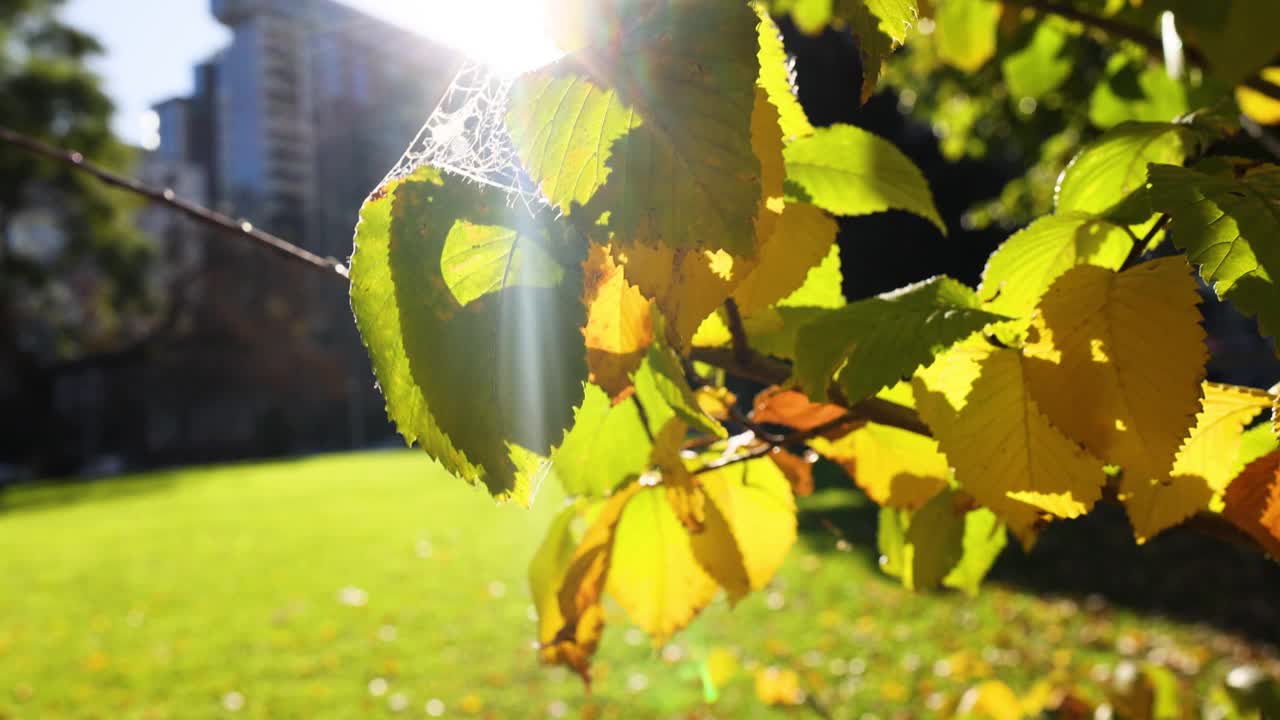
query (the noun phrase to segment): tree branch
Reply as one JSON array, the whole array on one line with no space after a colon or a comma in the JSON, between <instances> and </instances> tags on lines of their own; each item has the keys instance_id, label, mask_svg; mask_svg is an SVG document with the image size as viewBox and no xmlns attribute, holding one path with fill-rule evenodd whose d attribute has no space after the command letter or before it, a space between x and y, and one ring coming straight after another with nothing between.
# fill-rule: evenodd
<instances>
[{"instance_id":1,"label":"tree branch","mask_svg":"<svg viewBox=\"0 0 1280 720\"><path fill-rule=\"evenodd\" d=\"M693 471L695 475L711 472L727 467L767 456L776 449L790 445L796 445L861 419L855 412L851 412L805 431L796 430L785 436L771 438L749 452L711 462Z\"/></svg>"},{"instance_id":2,"label":"tree branch","mask_svg":"<svg viewBox=\"0 0 1280 720\"><path fill-rule=\"evenodd\" d=\"M0 125L0 141L34 155L43 157L87 173L106 184L124 190L175 210L198 222L226 234L259 244L286 258L348 282L348 268L334 258L322 257L255 227L249 222L232 218L176 196L172 189L158 189L111 171L92 162L76 151L59 148Z\"/></svg>"},{"instance_id":3,"label":"tree branch","mask_svg":"<svg viewBox=\"0 0 1280 720\"><path fill-rule=\"evenodd\" d=\"M1111 37L1128 41L1140 46L1153 58L1163 61L1164 53L1163 42L1160 37L1137 28L1112 19L1091 14L1066 4L1052 0L1001 0L1004 5L1055 15L1064 19L1077 22ZM1259 75L1255 75L1243 81L1242 85L1274 99L1280 100L1280 87ZM1202 51L1195 47L1184 43L1184 52L1188 61L1206 71L1211 71L1210 63Z\"/></svg>"}]
</instances>

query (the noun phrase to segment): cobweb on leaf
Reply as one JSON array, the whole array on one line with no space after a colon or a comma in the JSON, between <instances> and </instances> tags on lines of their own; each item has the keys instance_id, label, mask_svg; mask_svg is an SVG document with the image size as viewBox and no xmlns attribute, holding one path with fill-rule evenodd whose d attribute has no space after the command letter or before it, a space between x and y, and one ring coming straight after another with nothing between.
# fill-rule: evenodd
<instances>
[{"instance_id":1,"label":"cobweb on leaf","mask_svg":"<svg viewBox=\"0 0 1280 720\"><path fill-rule=\"evenodd\" d=\"M522 203L531 214L549 205L536 184L521 167L505 122L513 79L496 73L480 63L468 61L455 76L439 103L400 160L383 181L387 182L405 177L426 165L505 191L512 204Z\"/></svg>"}]
</instances>

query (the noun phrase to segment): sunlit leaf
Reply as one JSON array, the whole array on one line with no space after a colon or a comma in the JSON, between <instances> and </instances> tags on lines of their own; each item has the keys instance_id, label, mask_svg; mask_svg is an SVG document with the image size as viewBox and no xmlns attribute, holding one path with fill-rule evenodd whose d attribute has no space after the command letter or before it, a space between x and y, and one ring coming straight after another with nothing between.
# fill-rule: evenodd
<instances>
[{"instance_id":1,"label":"sunlit leaf","mask_svg":"<svg viewBox=\"0 0 1280 720\"><path fill-rule=\"evenodd\" d=\"M1070 76L1074 63L1068 50L1069 36L1060 25L1052 21L1041 20L1035 26L1028 43L1018 50L1005 56L1001 64L1002 73L1011 96L1016 99L1027 97L1039 99L1058 88Z\"/></svg>"},{"instance_id":2,"label":"sunlit leaf","mask_svg":"<svg viewBox=\"0 0 1280 720\"><path fill-rule=\"evenodd\" d=\"M606 590L624 609L631 621L647 632L659 644L690 622L697 613L709 603L716 593L717 585L695 559L688 534L668 502L664 489L660 487L641 488L627 503L615 528Z\"/></svg>"},{"instance_id":3,"label":"sunlit leaf","mask_svg":"<svg viewBox=\"0 0 1280 720\"><path fill-rule=\"evenodd\" d=\"M1141 503L1150 487L1167 479L1175 457L1199 410L1207 352L1197 307L1201 299L1183 257L1156 259L1120 273L1093 266L1077 266L1058 279L1042 300L1025 345L1026 371L1032 396L1054 424L1106 462L1122 466L1121 499L1137 500L1126 505L1138 539L1146 538L1162 529Z\"/></svg>"},{"instance_id":4,"label":"sunlit leaf","mask_svg":"<svg viewBox=\"0 0 1280 720\"><path fill-rule=\"evenodd\" d=\"M567 494L600 497L646 470L650 450L648 434L633 402L612 403L605 393L593 385L588 385L582 405L576 412L573 426L552 456L552 469Z\"/></svg>"},{"instance_id":5,"label":"sunlit leaf","mask_svg":"<svg viewBox=\"0 0 1280 720\"><path fill-rule=\"evenodd\" d=\"M1031 312L1055 279L1076 264L1089 264L1116 270L1121 267L1132 249L1133 241L1123 228L1078 212L1070 212L1041 218L1009 238L992 254L986 266L978 293L988 311L1020 319L1003 325L1001 336L1008 338L1021 334L1029 324Z\"/></svg>"},{"instance_id":6,"label":"sunlit leaf","mask_svg":"<svg viewBox=\"0 0 1280 720\"><path fill-rule=\"evenodd\" d=\"M841 438L833 440L818 438L810 441L811 447L821 455L841 465L860 488L878 505L910 510L917 509L946 487L950 471L948 460L938 451L938 444L934 439L896 428L868 423Z\"/></svg>"},{"instance_id":7,"label":"sunlit leaf","mask_svg":"<svg viewBox=\"0 0 1280 720\"><path fill-rule=\"evenodd\" d=\"M1006 529L993 512L985 508L978 508L966 513L961 560L943 579L943 585L962 591L971 596L976 596L980 590L981 584L1007 543Z\"/></svg>"},{"instance_id":8,"label":"sunlit leaf","mask_svg":"<svg viewBox=\"0 0 1280 720\"><path fill-rule=\"evenodd\" d=\"M857 302L826 314L799 331L795 375L801 387L814 399L825 399L831 378L843 364L838 380L847 401L854 402L866 398L906 377L950 346L990 323L1008 319L981 309L976 293L960 283L945 277L939 277L877 297Z\"/></svg>"},{"instance_id":9,"label":"sunlit leaf","mask_svg":"<svg viewBox=\"0 0 1280 720\"><path fill-rule=\"evenodd\" d=\"M782 425L804 432L829 424L847 415L848 411L839 405L813 402L802 392L776 387L772 387L762 391L756 396L752 413L752 418L756 423Z\"/></svg>"},{"instance_id":10,"label":"sunlit leaf","mask_svg":"<svg viewBox=\"0 0 1280 720\"><path fill-rule=\"evenodd\" d=\"M1186 252L1190 261L1199 267L1201 278L1215 290L1219 297L1227 299L1246 314L1257 316L1263 334L1280 339L1280 225L1280 166L1234 158L1214 158L1190 169L1167 165L1151 166L1149 196L1153 206L1173 217L1172 236L1175 244Z\"/></svg>"},{"instance_id":11,"label":"sunlit leaf","mask_svg":"<svg viewBox=\"0 0 1280 720\"><path fill-rule=\"evenodd\" d=\"M530 590L538 616L538 637L541 648L540 657L546 663L567 665L585 676L592 656L596 649L600 635L598 623L588 623L580 634L557 643L557 636L565 625L565 619L560 608L560 590L575 553L578 541L573 531L574 523L582 518L585 508L579 502L564 508L553 520L541 544L530 562L529 573Z\"/></svg>"},{"instance_id":12,"label":"sunlit leaf","mask_svg":"<svg viewBox=\"0 0 1280 720\"><path fill-rule=\"evenodd\" d=\"M727 433L722 425L704 411L688 382L681 360L673 350L662 343L651 345L647 355L635 377L636 396L648 412L653 431L657 433L666 423L669 417L675 416L694 429L718 437L725 437Z\"/></svg>"},{"instance_id":13,"label":"sunlit leaf","mask_svg":"<svg viewBox=\"0 0 1280 720\"><path fill-rule=\"evenodd\" d=\"M1143 222L1152 214L1149 205L1123 205L1128 197L1146 185L1148 166L1154 163L1182 164L1195 149L1201 137L1188 126L1168 123L1122 123L1079 152L1063 172L1056 190L1057 212L1078 211L1099 216L1114 212L1121 216L1117 220L1135 224Z\"/></svg>"},{"instance_id":14,"label":"sunlit leaf","mask_svg":"<svg viewBox=\"0 0 1280 720\"><path fill-rule=\"evenodd\" d=\"M1053 427L1028 391L1025 362L1016 350L998 349L980 361L980 374L967 396L966 403L954 419L932 426L942 451L954 467L956 482L980 503L999 511L1009 498L1026 503L1059 517L1072 518L1088 512L1100 497L1104 482L1103 463Z\"/></svg>"},{"instance_id":15,"label":"sunlit leaf","mask_svg":"<svg viewBox=\"0 0 1280 720\"><path fill-rule=\"evenodd\" d=\"M452 473L472 483L484 483L495 496L527 502L538 465L533 455L547 455L572 421L574 408L581 403L586 370L581 331L586 319L580 293L580 266L586 247L566 225L547 217L534 218L510 207L503 193L424 170L377 191L362 208L351 272L353 309L392 420L408 442L418 444ZM490 248L509 247L509 263L473 262L477 255L444 251L475 245ZM459 264L442 266L442 258Z\"/></svg>"},{"instance_id":16,"label":"sunlit leaf","mask_svg":"<svg viewBox=\"0 0 1280 720\"><path fill-rule=\"evenodd\" d=\"M758 83L766 92L769 101L777 108L782 136L787 139L806 136L815 131L797 97L790 59L783 44L781 32L763 5L757 5L759 42L759 52L760 74Z\"/></svg>"},{"instance_id":17,"label":"sunlit leaf","mask_svg":"<svg viewBox=\"0 0 1280 720\"><path fill-rule=\"evenodd\" d=\"M753 222L761 199L760 163L751 145L750 120L759 70L757 17L746 3L663 2L634 13L607 2L584 6L584 28L616 27L608 37L593 37L591 44L553 64L516 79L506 123L521 163L553 205L584 227L604 223L615 241L687 249L724 249L751 256L754 244Z\"/></svg>"},{"instance_id":18,"label":"sunlit leaf","mask_svg":"<svg viewBox=\"0 0 1280 720\"><path fill-rule=\"evenodd\" d=\"M826 213L814 206L801 203L789 203L779 218L772 235L761 248L757 266L739 281L733 295L742 315L752 315L760 312L802 287L813 268L821 263L830 253L839 227Z\"/></svg>"},{"instance_id":19,"label":"sunlit leaf","mask_svg":"<svg viewBox=\"0 0 1280 720\"><path fill-rule=\"evenodd\" d=\"M1258 123L1265 125L1271 125L1280 124L1280 100L1247 87L1241 86L1236 91L1237 102L1243 113ZM1266 68L1261 73L1261 77L1274 84L1280 84L1280 66Z\"/></svg>"},{"instance_id":20,"label":"sunlit leaf","mask_svg":"<svg viewBox=\"0 0 1280 720\"><path fill-rule=\"evenodd\" d=\"M635 287L627 282L622 268L617 265L606 247L592 244L584 269L584 302L589 310L584 333L591 382L603 389L614 399L622 395L631 387L630 376L639 366L653 338L650 301Z\"/></svg>"},{"instance_id":21,"label":"sunlit leaf","mask_svg":"<svg viewBox=\"0 0 1280 720\"><path fill-rule=\"evenodd\" d=\"M1107 65L1105 78L1096 87L1089 101L1089 118L1097 127L1106 129L1129 121L1167 123L1192 110L1186 87L1180 81L1170 77L1162 64L1133 60L1123 53L1114 53Z\"/></svg>"},{"instance_id":22,"label":"sunlit leaf","mask_svg":"<svg viewBox=\"0 0 1280 720\"><path fill-rule=\"evenodd\" d=\"M916 165L891 143L860 128L848 125L835 125L815 131L812 135L792 141L784 150L788 195L812 204L837 215L852 216L869 214L890 210L903 210L927 219L945 234L946 228L935 207L927 181Z\"/></svg>"},{"instance_id":23,"label":"sunlit leaf","mask_svg":"<svg viewBox=\"0 0 1280 720\"><path fill-rule=\"evenodd\" d=\"M997 27L1002 7L998 3L987 0L938 0L934 18L936 25L934 32L936 48L939 58L960 70L972 73L980 68L995 55Z\"/></svg>"},{"instance_id":24,"label":"sunlit leaf","mask_svg":"<svg viewBox=\"0 0 1280 720\"><path fill-rule=\"evenodd\" d=\"M731 600L736 602L750 592L764 588L779 568L796 539L796 510L789 480L772 461L764 459L734 465L699 477L709 499L705 530L692 536L693 552L703 567L727 592Z\"/></svg>"},{"instance_id":25,"label":"sunlit leaf","mask_svg":"<svg viewBox=\"0 0 1280 720\"><path fill-rule=\"evenodd\" d=\"M912 512L905 536L906 549L903 580L906 587L913 590L927 590L938 587L950 571L959 564L963 551L966 512L955 493L947 491L937 495L917 511Z\"/></svg>"},{"instance_id":26,"label":"sunlit leaf","mask_svg":"<svg viewBox=\"0 0 1280 720\"><path fill-rule=\"evenodd\" d=\"M669 418L656 435L651 453L650 462L660 474L661 485L666 491L668 501L681 523L692 533L702 532L706 517L706 497L700 484L689 471L681 457L681 450L688 432L688 426L678 417Z\"/></svg>"},{"instance_id":27,"label":"sunlit leaf","mask_svg":"<svg viewBox=\"0 0 1280 720\"><path fill-rule=\"evenodd\" d=\"M1280 562L1280 450L1253 461L1231 483L1226 491L1223 515L1231 522L1254 538L1272 558Z\"/></svg>"}]
</instances>

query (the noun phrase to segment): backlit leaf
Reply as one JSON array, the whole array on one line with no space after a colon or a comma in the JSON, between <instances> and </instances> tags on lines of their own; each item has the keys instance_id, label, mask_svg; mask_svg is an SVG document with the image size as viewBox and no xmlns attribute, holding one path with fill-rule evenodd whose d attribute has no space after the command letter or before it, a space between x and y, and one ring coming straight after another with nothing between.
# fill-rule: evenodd
<instances>
[{"instance_id":1,"label":"backlit leaf","mask_svg":"<svg viewBox=\"0 0 1280 720\"><path fill-rule=\"evenodd\" d=\"M1029 324L1031 312L1055 279L1075 265L1088 264L1119 270L1133 246L1133 240L1123 228L1078 212L1069 212L1041 218L1009 238L992 254L986 266L978 293L988 311L1020 319L1002 326L1002 336L1009 337L1020 334Z\"/></svg>"},{"instance_id":2,"label":"backlit leaf","mask_svg":"<svg viewBox=\"0 0 1280 720\"><path fill-rule=\"evenodd\" d=\"M956 418L933 427L941 449L954 467L956 481L980 503L999 512L1008 499L1024 502L1059 517L1072 518L1088 512L1100 497L1105 478L1101 462L1055 428L1029 394L1023 359L1016 350L996 349L980 362L980 373Z\"/></svg>"},{"instance_id":3,"label":"backlit leaf","mask_svg":"<svg viewBox=\"0 0 1280 720\"><path fill-rule=\"evenodd\" d=\"M970 73L977 71L995 54L997 30L1001 7L998 3L987 0L938 0L934 18L936 25L934 33L937 53L940 59L958 69Z\"/></svg>"},{"instance_id":4,"label":"backlit leaf","mask_svg":"<svg viewBox=\"0 0 1280 720\"><path fill-rule=\"evenodd\" d=\"M833 246L839 226L824 212L815 206L799 203L788 203L778 220L773 235L762 245L757 266L741 279L733 293L742 315L752 315L760 312L802 287L811 270L828 256Z\"/></svg>"},{"instance_id":5,"label":"backlit leaf","mask_svg":"<svg viewBox=\"0 0 1280 720\"><path fill-rule=\"evenodd\" d=\"M1129 121L1164 123L1170 122L1192 110L1187 89L1182 82L1169 76L1165 68L1158 63L1132 59L1124 53L1114 53L1108 63L1104 80L1098 83L1089 100L1089 118L1098 128L1107 129Z\"/></svg>"},{"instance_id":6,"label":"backlit leaf","mask_svg":"<svg viewBox=\"0 0 1280 720\"><path fill-rule=\"evenodd\" d=\"M586 319L580 293L580 264L586 247L567 225L547 217L533 218L510 207L503 193L426 170L383 187L362 208L351 272L353 310L392 420L409 443L416 443L454 474L472 483L484 483L495 496L527 502L537 467L533 454L546 456L572 421L574 408L581 403L586 370L581 331ZM478 255L462 252L445 253L446 248L498 247L495 237L508 237L509 262L472 262Z\"/></svg>"},{"instance_id":7,"label":"backlit leaf","mask_svg":"<svg viewBox=\"0 0 1280 720\"><path fill-rule=\"evenodd\" d=\"M989 356L998 350L979 335L974 335L939 356L935 362L918 372L912 382L916 407L921 417L929 426L936 437L954 437L970 430L958 425L960 416ZM980 502L1005 522L1024 547L1029 549L1034 543L1042 522L1041 511L1029 504L1000 493L991 493Z\"/></svg>"},{"instance_id":8,"label":"backlit leaf","mask_svg":"<svg viewBox=\"0 0 1280 720\"><path fill-rule=\"evenodd\" d=\"M921 508L911 514L910 521L905 534L906 550L904 557L904 585L909 589L919 591L932 589L938 587L951 570L959 564L963 551L966 512L958 503L959 497L950 490L937 495Z\"/></svg>"},{"instance_id":9,"label":"backlit leaf","mask_svg":"<svg viewBox=\"0 0 1280 720\"><path fill-rule=\"evenodd\" d=\"M1093 266L1076 266L1057 280L1043 298L1024 347L1030 392L1051 422L1107 463L1122 466L1121 498L1141 498L1152 485L1167 480L1174 459L1199 410L1207 351L1197 309L1200 299L1183 257L1156 259L1120 273ZM1138 505L1127 505L1138 538L1146 538L1158 531Z\"/></svg>"},{"instance_id":10,"label":"backlit leaf","mask_svg":"<svg viewBox=\"0 0 1280 720\"><path fill-rule=\"evenodd\" d=\"M851 216L864 215L890 210L904 210L929 220L945 235L946 228L935 207L927 181L916 165L891 143L860 128L848 125L835 125L815 131L812 135L792 141L784 150L788 195L813 204L836 215Z\"/></svg>"},{"instance_id":11,"label":"backlit leaf","mask_svg":"<svg viewBox=\"0 0 1280 720\"><path fill-rule=\"evenodd\" d=\"M663 343L652 344L647 355L635 377L636 395L642 405L647 409L655 434L663 427L669 417L676 416L692 428L717 437L725 437L727 433L722 425L704 411L686 378L684 368L678 355Z\"/></svg>"},{"instance_id":12,"label":"backlit leaf","mask_svg":"<svg viewBox=\"0 0 1280 720\"><path fill-rule=\"evenodd\" d=\"M1055 90L1070 76L1074 63L1068 49L1069 37L1064 28L1052 20L1042 20L1035 25L1028 44L1005 57L1001 64L1002 73L1011 95L1014 99L1029 97L1037 100Z\"/></svg>"},{"instance_id":13,"label":"backlit leaf","mask_svg":"<svg viewBox=\"0 0 1280 720\"><path fill-rule=\"evenodd\" d=\"M766 92L769 101L777 108L782 136L787 139L806 136L812 133L814 129L797 97L790 59L783 44L781 32L763 5L757 5L760 73L758 83Z\"/></svg>"},{"instance_id":14,"label":"backlit leaf","mask_svg":"<svg viewBox=\"0 0 1280 720\"><path fill-rule=\"evenodd\" d=\"M774 463L763 459L730 466L714 472L701 475L700 479L708 497L706 525L703 532L692 535L692 548L700 564L727 592L734 603L750 592L764 588L779 568L796 539L796 510L790 482Z\"/></svg>"},{"instance_id":15,"label":"backlit leaf","mask_svg":"<svg viewBox=\"0 0 1280 720\"><path fill-rule=\"evenodd\" d=\"M752 418L755 423L780 425L806 432L830 423L847 415L848 411L839 405L813 402L803 393L777 387L773 387L762 391L755 398Z\"/></svg>"},{"instance_id":16,"label":"backlit leaf","mask_svg":"<svg viewBox=\"0 0 1280 720\"><path fill-rule=\"evenodd\" d=\"M799 330L795 376L803 390L816 400L825 399L831 378L842 365L838 380L847 400L853 402L866 398L908 376L948 347L990 323L1008 319L980 309L977 295L967 287L949 278L938 277L878 297L860 301L830 312Z\"/></svg>"},{"instance_id":17,"label":"backlit leaf","mask_svg":"<svg viewBox=\"0 0 1280 720\"><path fill-rule=\"evenodd\" d=\"M689 535L668 502L662 487L647 487L639 490L623 510L615 530L606 590L624 609L632 622L647 632L659 644L688 624L699 611L710 603L717 590L717 584L702 568L694 557Z\"/></svg>"},{"instance_id":18,"label":"backlit leaf","mask_svg":"<svg viewBox=\"0 0 1280 720\"><path fill-rule=\"evenodd\" d=\"M911 510L917 509L946 487L950 471L948 460L938 451L938 444L934 439L896 428L869 423L836 440L817 438L810 441L810 446L821 455L841 465L855 482L873 501L882 506Z\"/></svg>"},{"instance_id":19,"label":"backlit leaf","mask_svg":"<svg viewBox=\"0 0 1280 720\"><path fill-rule=\"evenodd\" d=\"M1242 86L1236 89L1237 102L1243 113L1258 123L1265 125L1271 125L1280 124L1280 101L1250 88ZM1274 84L1280 84L1280 66L1266 68L1260 73L1263 78Z\"/></svg>"},{"instance_id":20,"label":"backlit leaf","mask_svg":"<svg viewBox=\"0 0 1280 720\"><path fill-rule=\"evenodd\" d=\"M584 27L617 27L617 31L550 65L516 79L506 123L522 165L554 206L585 227L603 222L619 244L641 243L676 248L724 249L751 256L754 244L753 223L761 197L760 163L751 145L750 120L759 70L757 16L744 2L712 3L683 1L655 3L635 13L606 2L585 6Z\"/></svg>"},{"instance_id":21,"label":"backlit leaf","mask_svg":"<svg viewBox=\"0 0 1280 720\"><path fill-rule=\"evenodd\" d=\"M1149 196L1153 207L1173 217L1171 233L1175 243L1199 269L1201 277L1222 298L1229 299L1240 311L1257 316L1263 335L1280 338L1280 224L1280 166L1232 158L1214 158L1190 169L1167 165L1151 166Z\"/></svg>"},{"instance_id":22,"label":"backlit leaf","mask_svg":"<svg viewBox=\"0 0 1280 720\"><path fill-rule=\"evenodd\" d=\"M617 398L631 387L630 375L638 368L653 338L650 301L635 287L627 281L622 268L615 263L607 248L592 244L584 269L584 302L589 311L584 331L591 382L605 390L611 398Z\"/></svg>"},{"instance_id":23,"label":"backlit leaf","mask_svg":"<svg viewBox=\"0 0 1280 720\"><path fill-rule=\"evenodd\" d=\"M1077 211L1100 216L1116 210L1131 194L1143 188L1147 180L1148 166L1155 163L1180 164L1194 151L1200 137L1188 126L1168 123L1134 122L1119 125L1079 152L1063 172L1056 190L1057 212ZM1151 215L1149 207L1130 208L1126 206L1118 219L1133 224L1144 222Z\"/></svg>"},{"instance_id":24,"label":"backlit leaf","mask_svg":"<svg viewBox=\"0 0 1280 720\"><path fill-rule=\"evenodd\" d=\"M993 512L985 508L979 508L966 513L961 559L943 580L944 586L959 590L971 596L976 596L984 579L1007 543L1006 529Z\"/></svg>"},{"instance_id":25,"label":"backlit leaf","mask_svg":"<svg viewBox=\"0 0 1280 720\"><path fill-rule=\"evenodd\" d=\"M1256 460L1248 465L1231 483L1226 492L1223 514L1228 520L1254 538L1272 558L1280 561L1280 450Z\"/></svg>"},{"instance_id":26,"label":"backlit leaf","mask_svg":"<svg viewBox=\"0 0 1280 720\"><path fill-rule=\"evenodd\" d=\"M646 469L650 451L648 435L637 409L631 401L613 404L605 393L593 385L587 385L582 405L576 412L573 426L558 449L552 455L552 469L567 494L602 497L630 478L637 476Z\"/></svg>"},{"instance_id":27,"label":"backlit leaf","mask_svg":"<svg viewBox=\"0 0 1280 720\"><path fill-rule=\"evenodd\" d=\"M1142 515L1141 524L1151 535L1177 524L1197 512L1209 509L1212 497L1222 493L1235 475L1238 469L1233 461L1239 454L1242 442L1243 428L1269 406L1270 398L1264 391L1204 382L1202 408L1188 438L1179 451L1169 477L1160 482L1136 485L1126 502L1130 515Z\"/></svg>"},{"instance_id":28,"label":"backlit leaf","mask_svg":"<svg viewBox=\"0 0 1280 720\"><path fill-rule=\"evenodd\" d=\"M566 623L559 604L560 590L575 553L578 541L573 531L574 524L583 516L584 508L581 504L573 504L561 511L552 522L542 542L531 561L529 569L530 590L538 616L538 639L541 647L540 658L545 663L567 665L586 677L590 659L597 647L602 626L598 623L589 623L581 628L582 632L557 642L557 637Z\"/></svg>"},{"instance_id":29,"label":"backlit leaf","mask_svg":"<svg viewBox=\"0 0 1280 720\"><path fill-rule=\"evenodd\" d=\"M656 435L651 455L650 462L659 472L662 487L666 489L668 501L682 524L692 533L702 532L706 514L706 497L700 485L686 467L680 453L688 431L688 426L676 416L667 421Z\"/></svg>"}]
</instances>

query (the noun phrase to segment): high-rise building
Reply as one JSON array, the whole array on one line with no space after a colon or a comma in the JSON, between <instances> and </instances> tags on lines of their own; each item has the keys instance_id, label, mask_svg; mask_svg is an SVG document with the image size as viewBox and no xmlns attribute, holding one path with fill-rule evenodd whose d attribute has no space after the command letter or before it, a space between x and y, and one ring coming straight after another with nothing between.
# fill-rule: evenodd
<instances>
[{"instance_id":1,"label":"high-rise building","mask_svg":"<svg viewBox=\"0 0 1280 720\"><path fill-rule=\"evenodd\" d=\"M196 91L191 98L174 99L155 107L161 119L161 155L205 168L209 193L219 208L250 218L265 229L297 241L322 254L344 257L350 251L351 229L361 200L392 166L433 108L457 66L458 59L450 52L405 29L371 17L332 0L210 0L214 16L233 31L230 45L196 68Z\"/></svg>"}]
</instances>

